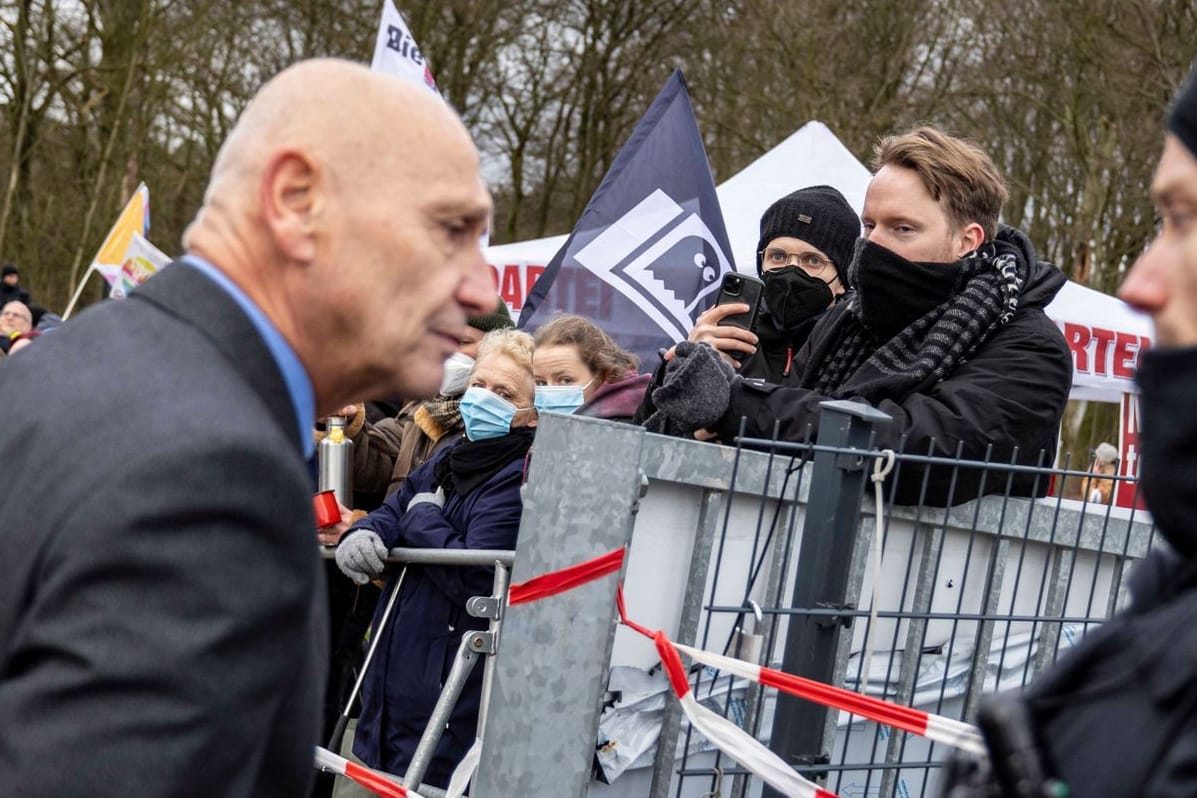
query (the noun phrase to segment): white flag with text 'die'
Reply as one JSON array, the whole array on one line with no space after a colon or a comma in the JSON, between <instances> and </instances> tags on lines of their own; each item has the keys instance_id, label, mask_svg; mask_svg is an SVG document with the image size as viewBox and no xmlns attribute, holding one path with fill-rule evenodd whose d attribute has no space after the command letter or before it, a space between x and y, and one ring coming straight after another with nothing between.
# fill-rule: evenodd
<instances>
[{"instance_id":1,"label":"white flag with text 'die'","mask_svg":"<svg viewBox=\"0 0 1197 798\"><path fill-rule=\"evenodd\" d=\"M553 258L527 297L517 326L532 332L560 311L585 316L609 333L618 344L641 357L642 368L653 369L659 350L685 338L698 315L713 304L723 275L734 270L728 238L705 151L681 71L675 71L624 144L561 250Z\"/></svg>"},{"instance_id":2,"label":"white flag with text 'die'","mask_svg":"<svg viewBox=\"0 0 1197 798\"><path fill-rule=\"evenodd\" d=\"M392 0L384 0L382 14L373 57L371 65L371 69L423 85L437 93L433 76L405 21Z\"/></svg>"}]
</instances>

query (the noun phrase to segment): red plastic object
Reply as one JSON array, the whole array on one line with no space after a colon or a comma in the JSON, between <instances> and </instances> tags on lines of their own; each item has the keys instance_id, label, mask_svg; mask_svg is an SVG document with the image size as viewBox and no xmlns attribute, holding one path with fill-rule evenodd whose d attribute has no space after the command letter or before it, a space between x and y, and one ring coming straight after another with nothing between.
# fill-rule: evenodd
<instances>
[{"instance_id":1,"label":"red plastic object","mask_svg":"<svg viewBox=\"0 0 1197 798\"><path fill-rule=\"evenodd\" d=\"M341 516L334 490L326 490L314 494L314 510L316 521L316 525L318 529L335 525L341 521Z\"/></svg>"}]
</instances>

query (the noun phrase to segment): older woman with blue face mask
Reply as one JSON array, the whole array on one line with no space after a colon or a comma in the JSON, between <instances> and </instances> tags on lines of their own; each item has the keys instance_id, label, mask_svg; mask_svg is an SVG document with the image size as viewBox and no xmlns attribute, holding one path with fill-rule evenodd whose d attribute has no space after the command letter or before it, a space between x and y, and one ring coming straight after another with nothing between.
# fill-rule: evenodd
<instances>
[{"instance_id":1,"label":"older woman with blue face mask","mask_svg":"<svg viewBox=\"0 0 1197 798\"><path fill-rule=\"evenodd\" d=\"M401 489L349 530L335 552L339 569L360 585L383 573L383 559L391 547L514 549L522 507L520 491L537 416L533 403L532 337L525 333L503 328L486 334L479 346L476 362L460 404L466 439L443 451L411 473ZM469 597L491 594L494 568L409 566L388 627L378 629L379 619L397 579L390 577L374 618L374 634L380 635L378 654L362 685L362 708L352 751L368 766L398 775L405 772L452 665L463 633L484 628L486 621L469 617L464 608ZM483 669L475 668L457 703L423 781L442 788L475 738Z\"/></svg>"}]
</instances>

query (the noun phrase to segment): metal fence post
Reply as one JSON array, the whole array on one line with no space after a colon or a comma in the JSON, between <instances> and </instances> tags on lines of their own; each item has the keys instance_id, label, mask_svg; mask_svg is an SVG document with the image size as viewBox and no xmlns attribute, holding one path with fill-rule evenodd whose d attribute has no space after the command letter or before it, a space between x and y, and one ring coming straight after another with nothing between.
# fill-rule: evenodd
<instances>
[{"instance_id":1,"label":"metal fence post","mask_svg":"<svg viewBox=\"0 0 1197 798\"><path fill-rule=\"evenodd\" d=\"M714 537L723 517L726 504L732 497L720 491L706 490L703 494L693 551L690 560L690 572L677 637L677 641L695 645L710 564ZM653 768L653 777L648 798L667 798L673 787L674 767L681 728L682 712L680 704L675 701L666 701Z\"/></svg>"},{"instance_id":2,"label":"metal fence post","mask_svg":"<svg viewBox=\"0 0 1197 798\"><path fill-rule=\"evenodd\" d=\"M791 607L797 609L843 608L849 592L848 578L858 534L863 485L868 478L866 454L875 426L890 422L890 416L862 403L839 400L822 402L817 443L821 446L860 449L860 455L818 451L813 459L808 500ZM827 738L828 712L826 707L782 694L778 697L770 745L787 763L799 768L827 761L831 745ZM841 627L851 622L832 616L795 615L790 618L782 666L784 671L828 683L834 679ZM781 794L767 787L763 795L772 798Z\"/></svg>"},{"instance_id":3,"label":"metal fence post","mask_svg":"<svg viewBox=\"0 0 1197 798\"><path fill-rule=\"evenodd\" d=\"M470 794L476 798L507 798L511 796L553 796L557 798L584 798L590 782L598 722L614 638L617 576L612 574L547 599L508 607L504 616L484 730L481 757ZM543 414L533 448L511 581L517 583L592 559L626 545L630 540L642 487L640 460L645 430L602 420Z\"/></svg>"}]
</instances>

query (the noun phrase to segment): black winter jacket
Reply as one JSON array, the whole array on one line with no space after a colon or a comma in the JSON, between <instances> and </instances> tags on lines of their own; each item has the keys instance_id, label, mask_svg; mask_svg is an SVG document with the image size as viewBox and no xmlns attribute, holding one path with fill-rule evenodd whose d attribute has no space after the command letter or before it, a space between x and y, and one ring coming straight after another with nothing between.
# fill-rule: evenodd
<instances>
[{"instance_id":1,"label":"black winter jacket","mask_svg":"<svg viewBox=\"0 0 1197 798\"><path fill-rule=\"evenodd\" d=\"M6 304L11 301L19 301L27 305L30 305L30 294L26 289L18 284L17 286L11 286L0 282L0 309Z\"/></svg>"},{"instance_id":2,"label":"black winter jacket","mask_svg":"<svg viewBox=\"0 0 1197 798\"><path fill-rule=\"evenodd\" d=\"M1012 228L1003 228L999 236L1016 245L1030 266L1018 309L1012 319L992 332L968 360L945 379L924 390L902 397L884 398L874 405L893 418L891 426L877 430L876 446L914 454L959 457L968 460L1051 466L1054 459L1059 425L1071 386L1072 362L1064 337L1043 310L1067 280L1061 271L1050 264L1038 260L1027 237ZM729 442L737 435L741 417L746 417L748 437L771 437L775 419L780 420L780 439L798 441L816 438L820 403L829 397L801 387L784 387L738 377L732 382L730 407L715 427L722 440ZM952 506L985 494L1046 495L1048 484L1043 476L969 468L929 467L901 464L891 485L894 503ZM822 316L797 359L804 383L826 354L827 342L838 340L837 328L844 323L849 304L843 301Z\"/></svg>"},{"instance_id":3,"label":"black winter jacket","mask_svg":"<svg viewBox=\"0 0 1197 798\"><path fill-rule=\"evenodd\" d=\"M376 608L373 628L379 637L379 650L363 681L361 710L353 752L371 767L401 776L407 769L453 665L463 633L486 628L486 620L470 617L464 608L470 596L489 595L493 589L493 567L409 565L391 619L383 630L379 626L391 593L399 584L398 574L392 574ZM451 445L411 472L401 488L386 498L382 506L352 527L373 529L389 548L397 546L433 549L514 549L522 510L521 486L526 459L519 456L467 495L450 495L443 508L429 502L408 506L415 494L437 490L437 465L453 451ZM429 785L446 787L455 767L474 740L481 699L483 667L472 669L429 763L424 779Z\"/></svg>"},{"instance_id":4,"label":"black winter jacket","mask_svg":"<svg viewBox=\"0 0 1197 798\"><path fill-rule=\"evenodd\" d=\"M759 336L757 352L745 358L739 369L740 375L748 379L759 379L782 385L797 385L800 372L797 366L798 357L822 313L812 317L787 334L776 329L765 311L753 331Z\"/></svg>"},{"instance_id":5,"label":"black winter jacket","mask_svg":"<svg viewBox=\"0 0 1197 798\"><path fill-rule=\"evenodd\" d=\"M1197 419L1191 411L1197 384L1197 347L1156 349L1142 355L1137 378L1142 390L1141 486L1160 535L1172 545L1153 549L1131 572L1130 588L1133 598L1130 607L1090 634L1030 687L1025 696L1050 771L1067 783L1073 797L1130 795L1157 798L1197 795L1197 488Z\"/></svg>"}]
</instances>

